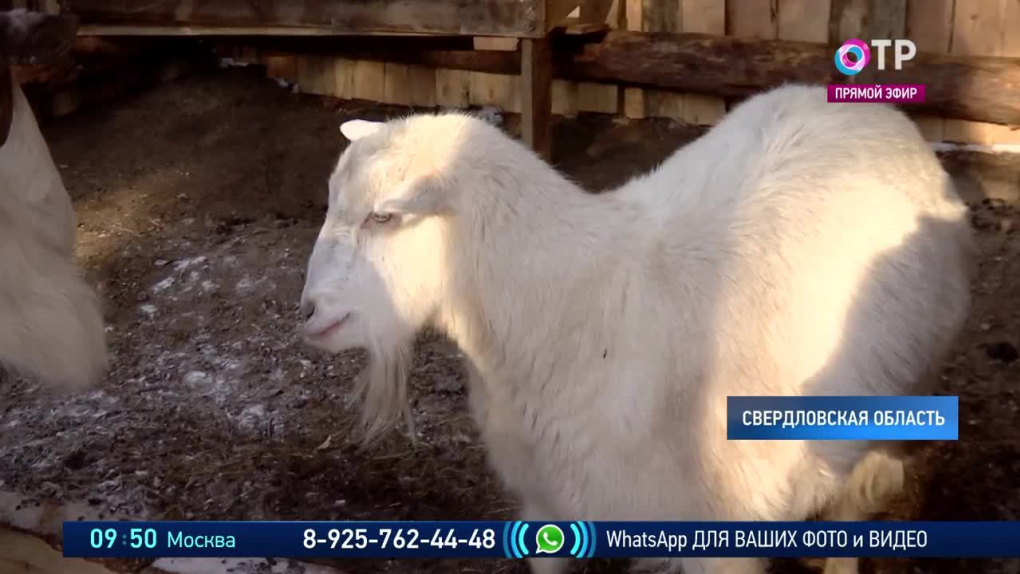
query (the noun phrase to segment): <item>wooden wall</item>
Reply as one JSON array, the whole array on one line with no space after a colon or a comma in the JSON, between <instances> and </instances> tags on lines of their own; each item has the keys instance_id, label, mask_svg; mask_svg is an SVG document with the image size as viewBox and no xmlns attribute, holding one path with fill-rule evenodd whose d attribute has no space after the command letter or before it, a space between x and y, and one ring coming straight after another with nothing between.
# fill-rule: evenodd
<instances>
[{"instance_id":1,"label":"wooden wall","mask_svg":"<svg viewBox=\"0 0 1020 574\"><path fill-rule=\"evenodd\" d=\"M604 22L611 27L645 31L697 32L747 38L778 39L821 43L836 47L848 38L910 38L920 51L960 55L1020 57L1020 0L588 0L581 11L570 14L585 22ZM440 69L394 63L349 60L328 56L280 53L233 45L230 54L238 60L265 65L269 76L297 83L301 92L427 108L436 107L492 106L518 114L521 110L521 80L518 76ZM582 112L617 114L632 118L669 117L697 125L712 125L725 113L730 103L714 97L594 83L553 80L552 113L570 116ZM1020 144L1020 126L1003 126L934 117L917 117L917 121L929 140L987 144L1003 143ZM508 38L474 38L475 50L517 50L519 40ZM55 0L13 0L13 4L39 8L57 4ZM858 80L867 83L865 71Z\"/></svg>"},{"instance_id":2,"label":"wooden wall","mask_svg":"<svg viewBox=\"0 0 1020 574\"><path fill-rule=\"evenodd\" d=\"M587 13L573 13L584 21L605 21L610 26L632 30L691 32L725 35L747 38L782 39L838 45L852 37L910 38L921 51L969 55L1020 57L1020 0L603 0L585 6ZM469 72L317 56L265 53L243 48L234 54L241 60L267 65L269 75L297 83L301 92L422 107L492 106L515 113L521 110L520 78L514 76ZM553 81L553 113L570 116L582 112L617 114L633 118L668 117L696 125L713 125L727 110L728 102L713 97L592 83ZM929 140L988 144L1020 142L1020 126L1004 126L920 116L916 119ZM475 49L517 49L516 39L475 38Z\"/></svg>"}]
</instances>

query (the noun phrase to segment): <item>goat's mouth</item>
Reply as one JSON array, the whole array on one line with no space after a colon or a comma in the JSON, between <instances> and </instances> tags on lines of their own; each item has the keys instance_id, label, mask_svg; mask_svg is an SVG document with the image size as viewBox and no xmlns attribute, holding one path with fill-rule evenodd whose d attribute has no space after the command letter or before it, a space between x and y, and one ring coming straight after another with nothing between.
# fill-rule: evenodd
<instances>
[{"instance_id":1,"label":"goat's mouth","mask_svg":"<svg viewBox=\"0 0 1020 574\"><path fill-rule=\"evenodd\" d=\"M329 324L320 330L308 332L308 339L315 341L320 341L329 337L343 327L350 317L352 313L345 313L340 319Z\"/></svg>"}]
</instances>

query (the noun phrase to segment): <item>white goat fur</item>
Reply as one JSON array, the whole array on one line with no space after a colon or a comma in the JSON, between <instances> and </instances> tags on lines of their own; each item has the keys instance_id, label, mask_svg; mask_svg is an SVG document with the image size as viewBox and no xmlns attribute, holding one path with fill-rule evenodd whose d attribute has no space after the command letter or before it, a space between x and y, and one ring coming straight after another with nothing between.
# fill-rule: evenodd
<instances>
[{"instance_id":1,"label":"white goat fur","mask_svg":"<svg viewBox=\"0 0 1020 574\"><path fill-rule=\"evenodd\" d=\"M822 87L785 86L745 101L704 136L677 151L655 170L605 194L587 195L519 143L478 119L456 114L414 116L386 123L349 122L340 129L353 140L330 179L330 209L311 256L303 299L309 343L330 352L366 346L377 359L369 367L366 417L371 431L383 430L401 406L408 348L417 329L429 323L448 333L468 357L470 404L494 467L511 490L521 497L526 520L803 520L818 514L836 519L864 519L901 485L903 464L867 442L727 441L726 398L732 395L918 395L962 327L969 309L973 246L965 209L939 162L907 116L884 104L828 104ZM764 573L763 561L746 559L684 559L664 566L687 573ZM545 558L530 563L534 572L561 572L562 560ZM322 336L314 336L349 311L350 320ZM856 571L856 561L844 560L831 571ZM370 212L394 214L388 222L365 218Z\"/></svg>"},{"instance_id":2,"label":"white goat fur","mask_svg":"<svg viewBox=\"0 0 1020 574\"><path fill-rule=\"evenodd\" d=\"M13 82L14 114L8 141L0 149L0 363L18 373L35 378L56 388L77 389L95 384L106 369L108 360L100 302L74 262L76 223L72 204L27 100L17 82Z\"/></svg>"}]
</instances>

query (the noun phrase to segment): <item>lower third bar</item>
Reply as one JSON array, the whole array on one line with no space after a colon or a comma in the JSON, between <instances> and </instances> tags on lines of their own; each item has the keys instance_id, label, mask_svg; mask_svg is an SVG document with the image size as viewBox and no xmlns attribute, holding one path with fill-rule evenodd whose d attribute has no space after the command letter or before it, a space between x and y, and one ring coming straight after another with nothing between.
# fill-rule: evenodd
<instances>
[{"instance_id":1,"label":"lower third bar","mask_svg":"<svg viewBox=\"0 0 1020 574\"><path fill-rule=\"evenodd\" d=\"M923 103L925 99L925 86L921 84L908 84L892 85L873 84L869 85L827 85L827 101L831 103L860 103L864 102L893 103Z\"/></svg>"}]
</instances>

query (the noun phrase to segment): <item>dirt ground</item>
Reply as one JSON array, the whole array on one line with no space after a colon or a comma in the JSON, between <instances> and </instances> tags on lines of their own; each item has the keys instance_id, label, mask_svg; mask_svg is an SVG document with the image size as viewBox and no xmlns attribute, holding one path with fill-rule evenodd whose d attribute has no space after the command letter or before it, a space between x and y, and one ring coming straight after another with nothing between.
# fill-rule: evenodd
<instances>
[{"instance_id":1,"label":"dirt ground","mask_svg":"<svg viewBox=\"0 0 1020 574\"><path fill-rule=\"evenodd\" d=\"M301 345L296 336L296 314L306 261L326 208L326 177L344 143L337 126L347 117L382 118L409 110L296 95L249 70L232 69L190 77L105 106L52 122L44 130L79 214L79 257L106 300L113 369L99 390L69 398L17 379L0 384L0 488L44 501L85 501L112 514L161 519L504 519L516 509L484 463L484 450L465 411L464 379L455 348L439 338L421 340L413 374L413 403L419 434L417 446L398 433L371 451L358 449L351 434L358 407L347 396L363 358L357 352L329 359ZM930 443L893 518L931 520L1020 520L1020 418L1017 385L1020 281L1019 213L1011 201L977 198L971 206L982 253L970 328L942 373L942 392L961 397L961 441ZM698 132L669 121L618 122L598 117L557 122L555 163L591 190L604 190L653 165ZM425 572L526 573L525 564L507 561L422 561L333 561L350 574ZM875 571L912 573L1020 573L1020 560L922 561L868 563ZM622 571L623 563L588 561L577 569L592 574ZM795 565L778 564L775 571L795 572Z\"/></svg>"}]
</instances>

